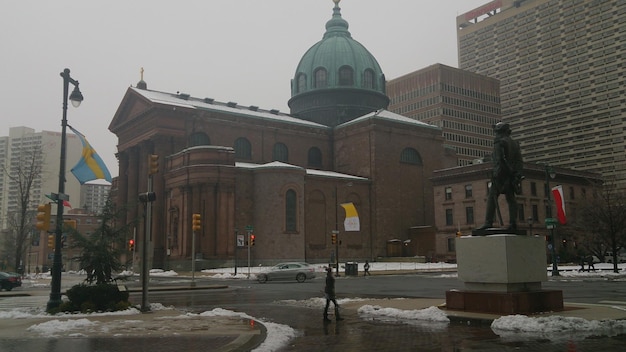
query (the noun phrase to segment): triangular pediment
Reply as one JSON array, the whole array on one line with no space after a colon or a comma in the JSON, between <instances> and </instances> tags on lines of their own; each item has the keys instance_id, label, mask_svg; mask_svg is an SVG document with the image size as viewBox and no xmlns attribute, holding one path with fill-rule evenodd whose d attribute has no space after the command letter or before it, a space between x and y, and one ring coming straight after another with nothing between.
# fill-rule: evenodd
<instances>
[{"instance_id":1,"label":"triangular pediment","mask_svg":"<svg viewBox=\"0 0 626 352\"><path fill-rule=\"evenodd\" d=\"M115 134L132 120L144 114L154 107L154 103L137 93L135 89L129 88L126 92L109 126L109 130Z\"/></svg>"}]
</instances>

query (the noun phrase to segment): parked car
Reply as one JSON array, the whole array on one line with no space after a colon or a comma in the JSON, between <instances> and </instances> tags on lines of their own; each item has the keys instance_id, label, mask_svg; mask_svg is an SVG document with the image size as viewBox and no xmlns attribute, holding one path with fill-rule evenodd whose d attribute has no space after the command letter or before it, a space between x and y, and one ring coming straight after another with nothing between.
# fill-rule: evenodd
<instances>
[{"instance_id":1,"label":"parked car","mask_svg":"<svg viewBox=\"0 0 626 352\"><path fill-rule=\"evenodd\" d=\"M19 274L3 272L0 272L0 290L5 289L3 290L10 291L16 287L20 287L22 284L21 278Z\"/></svg>"},{"instance_id":2,"label":"parked car","mask_svg":"<svg viewBox=\"0 0 626 352\"><path fill-rule=\"evenodd\" d=\"M301 283L309 279L315 278L315 267L309 264L302 262L289 262L285 263L280 263L266 270L261 273L257 274L257 282L264 283L268 281L287 280L295 280Z\"/></svg>"},{"instance_id":3,"label":"parked car","mask_svg":"<svg viewBox=\"0 0 626 352\"><path fill-rule=\"evenodd\" d=\"M622 263L626 262L626 254L620 253L618 253L617 256L617 261L618 263ZM607 252L605 256L605 262L608 263L613 263L613 253L611 252Z\"/></svg>"}]
</instances>

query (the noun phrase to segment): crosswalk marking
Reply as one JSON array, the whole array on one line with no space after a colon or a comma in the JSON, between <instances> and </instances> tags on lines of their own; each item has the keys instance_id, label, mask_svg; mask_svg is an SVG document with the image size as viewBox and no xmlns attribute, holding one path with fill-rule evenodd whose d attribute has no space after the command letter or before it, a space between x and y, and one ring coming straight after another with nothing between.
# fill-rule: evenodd
<instances>
[{"instance_id":1,"label":"crosswalk marking","mask_svg":"<svg viewBox=\"0 0 626 352\"><path fill-rule=\"evenodd\" d=\"M0 311L7 311L12 310L18 308L41 308L45 309L47 304L48 298L47 296L28 296L24 297L12 297L0 298Z\"/></svg>"}]
</instances>

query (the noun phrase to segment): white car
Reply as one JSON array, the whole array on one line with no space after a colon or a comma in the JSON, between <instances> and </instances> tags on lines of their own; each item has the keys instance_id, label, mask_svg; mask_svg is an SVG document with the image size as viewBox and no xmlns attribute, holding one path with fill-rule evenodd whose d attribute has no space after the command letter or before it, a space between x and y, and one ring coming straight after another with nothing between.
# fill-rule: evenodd
<instances>
[{"instance_id":1,"label":"white car","mask_svg":"<svg viewBox=\"0 0 626 352\"><path fill-rule=\"evenodd\" d=\"M302 262L289 262L285 263L280 263L268 269L261 273L257 274L257 282L264 283L268 281L285 280L295 280L300 283L301 283L309 279L315 278L315 267L309 264Z\"/></svg>"}]
</instances>

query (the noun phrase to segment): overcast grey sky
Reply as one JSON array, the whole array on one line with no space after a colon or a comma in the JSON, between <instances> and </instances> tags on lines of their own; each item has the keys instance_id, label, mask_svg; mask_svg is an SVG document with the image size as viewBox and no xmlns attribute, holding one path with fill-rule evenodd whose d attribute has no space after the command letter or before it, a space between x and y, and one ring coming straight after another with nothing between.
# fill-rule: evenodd
<instances>
[{"instance_id":1,"label":"overcast grey sky","mask_svg":"<svg viewBox=\"0 0 626 352\"><path fill-rule=\"evenodd\" d=\"M251 105L288 112L287 102L290 97L290 83L300 58L310 47L321 39L334 5L331 0L113 0L107 1L53 0L3 1L0 13L0 105L1 109L0 136L7 136L10 127L25 126L40 130L60 131L62 112L62 79L59 74L65 68L69 68L73 78L79 81L84 100L80 108L68 108L68 123L84 134L105 162L114 177L119 173L115 157L117 138L107 129L127 88L140 80L140 67L145 69L144 77L149 89L170 92L184 92L196 97L210 97L220 101ZM361 43L376 57L388 80L436 63L458 67L455 22L457 16L489 2L489 0L342 0L340 6L353 38ZM76 161L68 159L68 165L73 166Z\"/></svg>"}]
</instances>

